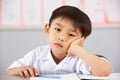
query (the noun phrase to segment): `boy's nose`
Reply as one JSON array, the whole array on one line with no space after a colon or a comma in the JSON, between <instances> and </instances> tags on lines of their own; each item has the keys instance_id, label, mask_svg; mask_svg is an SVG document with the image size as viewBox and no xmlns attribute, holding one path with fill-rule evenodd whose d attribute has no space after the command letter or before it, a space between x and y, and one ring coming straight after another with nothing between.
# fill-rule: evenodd
<instances>
[{"instance_id":1,"label":"boy's nose","mask_svg":"<svg viewBox=\"0 0 120 80\"><path fill-rule=\"evenodd\" d=\"M60 41L65 42L67 39L64 35L63 36L59 36L56 38Z\"/></svg>"}]
</instances>

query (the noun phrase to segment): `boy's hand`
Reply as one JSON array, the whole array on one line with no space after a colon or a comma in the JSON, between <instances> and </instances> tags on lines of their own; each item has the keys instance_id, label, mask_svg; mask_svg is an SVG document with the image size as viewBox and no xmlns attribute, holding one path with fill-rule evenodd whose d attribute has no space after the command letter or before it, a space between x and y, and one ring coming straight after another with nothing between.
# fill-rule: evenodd
<instances>
[{"instance_id":1,"label":"boy's hand","mask_svg":"<svg viewBox=\"0 0 120 80\"><path fill-rule=\"evenodd\" d=\"M5 76L6 75L18 76L26 78L34 77L39 75L39 72L32 66L24 66L22 67L17 67L9 69L5 72Z\"/></svg>"},{"instance_id":2,"label":"boy's hand","mask_svg":"<svg viewBox=\"0 0 120 80\"><path fill-rule=\"evenodd\" d=\"M71 46L69 47L67 56L70 57L68 56L76 55L75 50L76 52L75 46L83 47L84 41L85 40L83 36L82 38L78 38L72 41L73 42L69 45Z\"/></svg>"}]
</instances>

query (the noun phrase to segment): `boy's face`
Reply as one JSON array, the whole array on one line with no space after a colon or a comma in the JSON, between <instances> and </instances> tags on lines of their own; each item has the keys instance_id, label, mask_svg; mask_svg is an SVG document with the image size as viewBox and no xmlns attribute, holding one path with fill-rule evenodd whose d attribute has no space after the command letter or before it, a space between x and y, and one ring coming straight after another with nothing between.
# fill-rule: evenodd
<instances>
[{"instance_id":1,"label":"boy's face","mask_svg":"<svg viewBox=\"0 0 120 80\"><path fill-rule=\"evenodd\" d=\"M49 43L52 49L52 53L64 56L66 56L67 52L69 47L72 42L73 41L77 39L82 37L82 35L80 31L79 32L79 28L74 26L71 20L70 20L66 18L59 17L55 19L54 19L51 25L52 26L46 25L45 27L45 31L48 37Z\"/></svg>"}]
</instances>

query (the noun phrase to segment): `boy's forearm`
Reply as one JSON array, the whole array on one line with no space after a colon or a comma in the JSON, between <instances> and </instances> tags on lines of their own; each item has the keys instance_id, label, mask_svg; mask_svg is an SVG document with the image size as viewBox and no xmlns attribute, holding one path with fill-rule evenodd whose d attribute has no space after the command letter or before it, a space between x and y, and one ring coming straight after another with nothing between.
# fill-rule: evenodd
<instances>
[{"instance_id":1,"label":"boy's forearm","mask_svg":"<svg viewBox=\"0 0 120 80\"><path fill-rule=\"evenodd\" d=\"M110 74L112 69L111 70L111 65L110 67L109 63L95 55L89 52L83 48L79 46L74 46L74 49L76 50L74 50L76 54L74 54L86 62L91 68L91 73L95 75L104 76L106 76Z\"/></svg>"},{"instance_id":2,"label":"boy's forearm","mask_svg":"<svg viewBox=\"0 0 120 80\"><path fill-rule=\"evenodd\" d=\"M18 76L28 78L30 78L30 76L34 77L39 75L39 72L32 66L22 66L24 67L19 67L11 68L5 71L4 75L9 76Z\"/></svg>"},{"instance_id":3,"label":"boy's forearm","mask_svg":"<svg viewBox=\"0 0 120 80\"><path fill-rule=\"evenodd\" d=\"M12 68L7 70L4 72L5 77L6 76L18 76L18 74L15 74L17 70L16 68Z\"/></svg>"}]
</instances>

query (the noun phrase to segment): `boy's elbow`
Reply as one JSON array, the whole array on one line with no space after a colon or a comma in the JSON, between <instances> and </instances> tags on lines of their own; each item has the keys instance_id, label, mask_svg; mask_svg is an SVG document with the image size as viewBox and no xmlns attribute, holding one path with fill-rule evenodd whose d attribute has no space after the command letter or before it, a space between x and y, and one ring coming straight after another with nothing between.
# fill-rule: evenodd
<instances>
[{"instance_id":1,"label":"boy's elbow","mask_svg":"<svg viewBox=\"0 0 120 80\"><path fill-rule=\"evenodd\" d=\"M102 76L109 76L110 75L112 71L112 67L108 67L102 70L105 70L101 73L103 73Z\"/></svg>"},{"instance_id":2,"label":"boy's elbow","mask_svg":"<svg viewBox=\"0 0 120 80\"><path fill-rule=\"evenodd\" d=\"M107 68L104 67L95 72L93 72L94 75L99 76L109 76L110 75L112 71L112 67L105 67Z\"/></svg>"}]
</instances>

